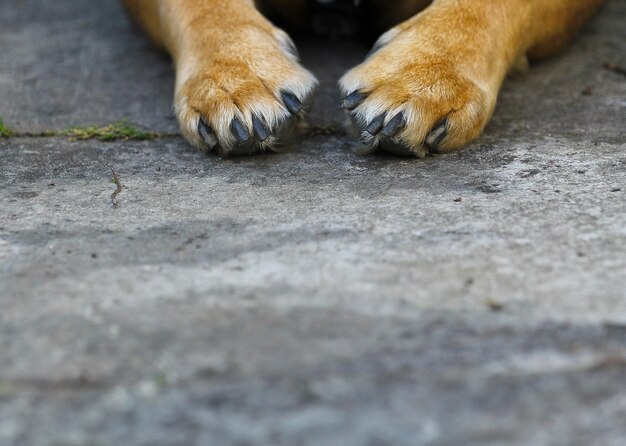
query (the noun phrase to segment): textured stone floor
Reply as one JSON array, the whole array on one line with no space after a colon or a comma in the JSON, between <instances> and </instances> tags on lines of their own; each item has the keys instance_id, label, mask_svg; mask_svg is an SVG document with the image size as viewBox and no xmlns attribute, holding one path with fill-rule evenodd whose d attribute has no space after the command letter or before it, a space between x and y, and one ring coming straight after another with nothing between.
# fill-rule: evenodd
<instances>
[{"instance_id":1,"label":"textured stone floor","mask_svg":"<svg viewBox=\"0 0 626 446\"><path fill-rule=\"evenodd\" d=\"M626 66L626 2L611 0L568 51L520 77L507 81L496 115L482 138L463 152L421 160L353 154L350 141L339 133L312 137L291 154L225 159L202 156L176 136L143 142L73 142L64 137L18 137L0 141L0 446L175 445L408 445L503 445L624 446L626 433L626 77L602 67L606 61ZM116 1L22 1L0 10L0 118L17 132L30 133L126 119L144 129L172 133L178 131L170 108L173 74L168 60L156 51L129 25ZM301 43L304 62L315 71L323 84L311 120L315 127L340 122L334 80L368 51L356 43ZM111 166L124 184L117 207L111 206Z\"/></svg>"}]
</instances>

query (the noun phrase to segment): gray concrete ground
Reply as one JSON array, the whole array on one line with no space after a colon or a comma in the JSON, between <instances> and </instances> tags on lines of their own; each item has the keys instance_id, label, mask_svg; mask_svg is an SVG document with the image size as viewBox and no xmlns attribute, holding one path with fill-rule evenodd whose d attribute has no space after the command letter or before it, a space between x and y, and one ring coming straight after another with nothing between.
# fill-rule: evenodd
<instances>
[{"instance_id":1,"label":"gray concrete ground","mask_svg":"<svg viewBox=\"0 0 626 446\"><path fill-rule=\"evenodd\" d=\"M626 437L626 77L601 66L607 61L626 66L626 2L612 0L566 53L507 83L496 115L483 137L464 152L420 160L353 154L345 137L338 133L313 137L291 154L230 159L202 156L176 137L144 142L72 142L63 137L0 139L0 445L442 445L511 445L624 446ZM20 133L63 128L78 124L106 124L124 117L149 130L176 132L171 106L172 72L168 61L131 28L115 0L98 1L21 1L0 9L0 117ZM304 60L324 82L312 120L316 127L340 120L333 82L344 69L361 58L366 48L343 44L303 45ZM125 187L114 208L109 167L114 167Z\"/></svg>"}]
</instances>

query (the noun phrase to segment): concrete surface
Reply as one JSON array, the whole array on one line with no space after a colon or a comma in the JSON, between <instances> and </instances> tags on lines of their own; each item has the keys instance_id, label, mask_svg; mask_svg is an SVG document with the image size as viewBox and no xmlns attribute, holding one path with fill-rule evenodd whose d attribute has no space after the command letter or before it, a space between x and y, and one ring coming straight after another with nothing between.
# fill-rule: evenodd
<instances>
[{"instance_id":1,"label":"concrete surface","mask_svg":"<svg viewBox=\"0 0 626 446\"><path fill-rule=\"evenodd\" d=\"M565 54L506 84L497 113L483 138L461 153L419 160L353 154L341 133L313 137L292 154L221 160L199 154L175 137L146 142L73 142L61 137L0 139L0 445L7 445L343 445L512 445L623 446L626 442L626 77L601 67L607 60L626 66L626 2L613 0ZM167 59L157 53L129 26L116 2L24 1L0 10L0 114L6 124L24 133L79 124L105 124L124 117L150 130L177 131L170 108L172 73ZM305 62L318 73L324 85L311 121L317 127L338 120L333 79L367 51L356 44L303 44ZM125 186L114 208L109 166L114 168Z\"/></svg>"}]
</instances>

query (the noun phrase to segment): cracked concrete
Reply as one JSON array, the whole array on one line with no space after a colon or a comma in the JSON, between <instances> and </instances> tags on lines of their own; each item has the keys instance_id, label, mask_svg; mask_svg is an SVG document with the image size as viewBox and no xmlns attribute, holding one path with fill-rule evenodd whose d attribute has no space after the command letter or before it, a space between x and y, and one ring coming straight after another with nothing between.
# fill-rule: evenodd
<instances>
[{"instance_id":1,"label":"cracked concrete","mask_svg":"<svg viewBox=\"0 0 626 446\"><path fill-rule=\"evenodd\" d=\"M0 139L0 446L8 445L411 445L623 445L626 440L626 78L601 67L607 60L626 66L625 4L612 0L566 53L506 83L495 117L483 137L464 152L421 160L353 154L348 140L340 134L314 136L289 154L230 159L202 156L176 137L141 142L73 142L61 137ZM170 108L172 73L169 63L130 26L116 2L30 1L0 10L0 115L8 126L22 132L61 129L80 124L105 124L125 118L148 130L176 132ZM368 50L355 44L337 43L329 54L326 45L302 42L304 61L322 80L321 93L311 117L314 126L339 122L334 79ZM125 187L114 208L109 167L114 167Z\"/></svg>"}]
</instances>

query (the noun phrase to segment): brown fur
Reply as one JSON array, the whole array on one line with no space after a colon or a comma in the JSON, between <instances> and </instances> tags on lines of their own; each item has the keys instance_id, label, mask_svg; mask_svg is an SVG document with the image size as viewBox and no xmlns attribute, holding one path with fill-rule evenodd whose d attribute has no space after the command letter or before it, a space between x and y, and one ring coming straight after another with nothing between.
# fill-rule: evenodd
<instances>
[{"instance_id":1,"label":"brown fur","mask_svg":"<svg viewBox=\"0 0 626 446\"><path fill-rule=\"evenodd\" d=\"M480 135L494 110L499 90L506 75L520 60L546 58L562 48L599 7L603 0L433 0L400 0L396 2L372 0L367 4L385 27L405 20L381 37L381 48L363 63L346 74L339 83L346 95L358 91L367 97L349 115L366 145L415 154L422 157L429 152L443 152L458 149ZM289 51L289 37L267 20L258 9L304 23L305 0L234 0L122 0L130 12L154 40L172 55L177 68L176 109L183 134L195 146L207 151L207 139L198 134L198 121L203 118L214 132L221 154L278 148L286 126L293 124L301 115L292 116L280 93L289 90L302 102L308 102L316 82ZM232 119L239 118L254 139L253 117L261 119L272 132L271 138L254 144L242 143L232 136ZM405 125L397 135L369 134L364 129L373 118L383 115L385 126L399 113L403 113Z\"/></svg>"}]
</instances>

